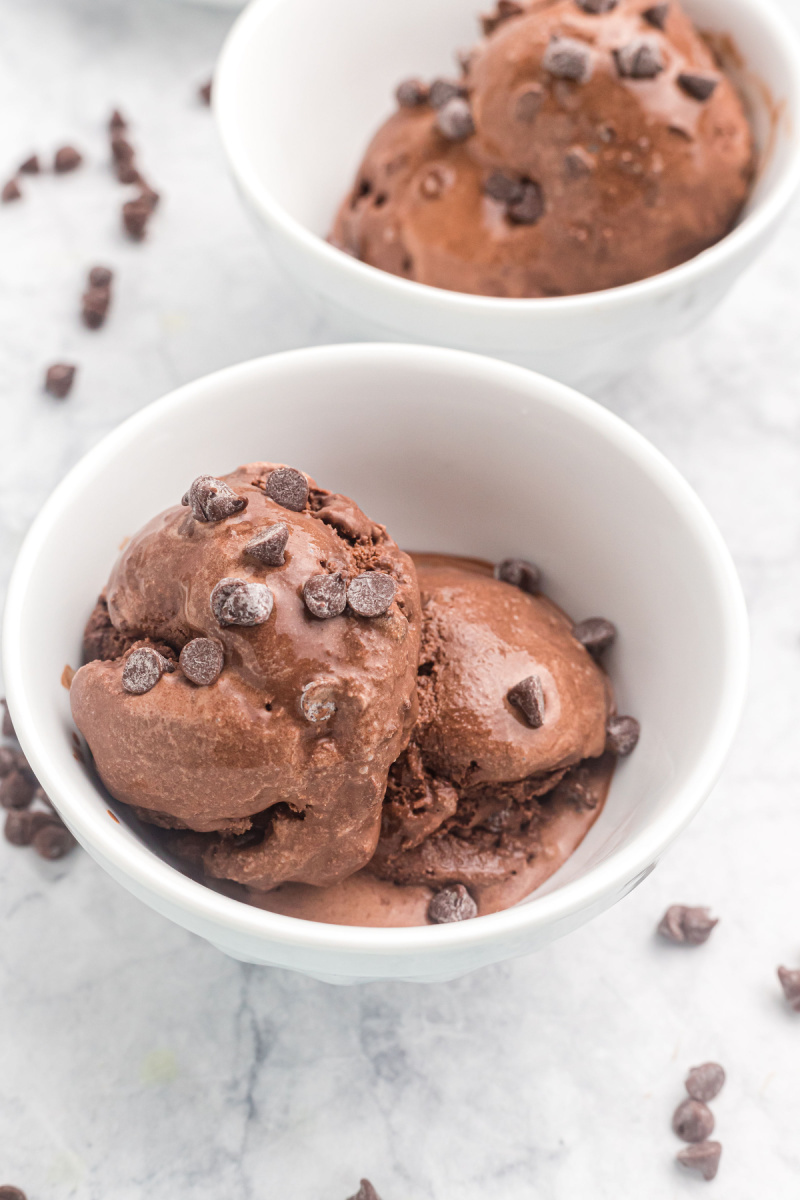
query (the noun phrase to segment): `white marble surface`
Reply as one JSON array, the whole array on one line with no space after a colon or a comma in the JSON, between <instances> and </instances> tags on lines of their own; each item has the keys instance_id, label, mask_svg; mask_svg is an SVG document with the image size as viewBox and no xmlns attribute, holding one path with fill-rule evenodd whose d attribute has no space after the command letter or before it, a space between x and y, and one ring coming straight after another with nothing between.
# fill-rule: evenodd
<instances>
[{"instance_id":1,"label":"white marble surface","mask_svg":"<svg viewBox=\"0 0 800 1200\"><path fill-rule=\"evenodd\" d=\"M800 1019L783 1006L773 969L779 961L800 967L798 840L800 836L800 347L796 330L800 209L786 231L706 327L600 398L658 444L694 483L723 529L743 576L753 621L754 663L750 701L736 752L711 802L656 873L617 909L541 955L438 987L373 985L344 991L279 972L242 967L159 918L122 891L80 852L56 867L0 843L0 1181L25 1187L30 1200L184 1200L345 1200L366 1173L386 1200L641 1200L671 1200L701 1193L733 1200L797 1196L800 1167ZM193 102L232 16L161 0L0 0L0 166L6 171L30 151L73 141L88 153L89 165L69 178L31 180L24 203L0 209L0 569L5 580L24 531L50 489L85 450L124 416L183 381L239 359L326 338L312 311L286 292L247 225L226 178L209 113ZM688 1065L711 1058L724 1062L730 1079L715 1106L725 1156L714 1185L677 1171L669 1122ZM145 167L166 198L146 247L131 246L118 235L116 209L122 191L104 167L103 122L113 102L130 114ZM710 904L722 919L707 947L688 951L655 944L652 927L673 900ZM74 318L84 270L105 261L119 272L113 314L101 334L86 333ZM82 364L77 390L64 405L40 394L42 368L62 356Z\"/></svg>"}]
</instances>

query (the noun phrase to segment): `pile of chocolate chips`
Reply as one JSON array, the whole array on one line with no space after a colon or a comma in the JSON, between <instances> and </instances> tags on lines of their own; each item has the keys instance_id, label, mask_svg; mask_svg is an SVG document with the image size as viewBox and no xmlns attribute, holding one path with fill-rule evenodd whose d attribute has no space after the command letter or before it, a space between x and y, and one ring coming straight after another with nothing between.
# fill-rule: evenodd
<instances>
[{"instance_id":1,"label":"pile of chocolate chips","mask_svg":"<svg viewBox=\"0 0 800 1200\"><path fill-rule=\"evenodd\" d=\"M74 848L76 842L53 808L17 743L12 723L6 706L2 723L3 742L0 746L0 804L6 811L4 830L6 840L13 845L21 847L30 846L43 858L53 861L62 858Z\"/></svg>"}]
</instances>

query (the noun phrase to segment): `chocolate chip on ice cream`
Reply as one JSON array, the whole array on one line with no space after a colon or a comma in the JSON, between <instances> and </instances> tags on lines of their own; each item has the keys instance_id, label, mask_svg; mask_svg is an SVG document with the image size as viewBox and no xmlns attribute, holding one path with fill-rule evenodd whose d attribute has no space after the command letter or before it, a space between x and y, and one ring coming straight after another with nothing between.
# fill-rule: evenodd
<instances>
[{"instance_id":1,"label":"chocolate chip on ice cream","mask_svg":"<svg viewBox=\"0 0 800 1200\"><path fill-rule=\"evenodd\" d=\"M224 665L224 648L219 640L213 638L199 637L193 639L184 646L180 653L179 662L184 675L197 686L209 686L219 677Z\"/></svg>"},{"instance_id":2,"label":"chocolate chip on ice cream","mask_svg":"<svg viewBox=\"0 0 800 1200\"><path fill-rule=\"evenodd\" d=\"M247 499L241 497L223 481L211 476L206 475L196 478L180 503L191 508L192 513L196 520L202 522L215 522L224 520L243 510L247 505Z\"/></svg>"},{"instance_id":3,"label":"chocolate chip on ice cream","mask_svg":"<svg viewBox=\"0 0 800 1200\"><path fill-rule=\"evenodd\" d=\"M427 103L430 95L430 88L421 80L414 77L401 81L396 90L396 98L399 105L406 108L417 108Z\"/></svg>"},{"instance_id":4,"label":"chocolate chip on ice cream","mask_svg":"<svg viewBox=\"0 0 800 1200\"><path fill-rule=\"evenodd\" d=\"M392 605L397 589L397 585L392 577L378 570L360 574L350 582L347 588L347 602L352 611L360 616L372 618L385 614Z\"/></svg>"},{"instance_id":5,"label":"chocolate chip on ice cream","mask_svg":"<svg viewBox=\"0 0 800 1200\"><path fill-rule=\"evenodd\" d=\"M216 585L211 595L211 609L220 626L236 626L251 627L265 623L270 617L273 607L273 594L266 585L251 581L230 577L222 580Z\"/></svg>"},{"instance_id":6,"label":"chocolate chip on ice cream","mask_svg":"<svg viewBox=\"0 0 800 1200\"><path fill-rule=\"evenodd\" d=\"M434 895L428 907L428 918L431 923L450 923L475 918L478 913L477 905L465 886L459 883L443 888Z\"/></svg>"},{"instance_id":7,"label":"chocolate chip on ice cream","mask_svg":"<svg viewBox=\"0 0 800 1200\"><path fill-rule=\"evenodd\" d=\"M125 663L122 675L122 685L125 691L133 695L143 695L156 686L168 666L167 660L153 648L147 647L140 647L131 651Z\"/></svg>"},{"instance_id":8,"label":"chocolate chip on ice cream","mask_svg":"<svg viewBox=\"0 0 800 1200\"><path fill-rule=\"evenodd\" d=\"M625 757L631 754L638 743L640 735L640 724L636 719L630 716L613 716L608 720L606 743L608 751L618 757Z\"/></svg>"},{"instance_id":9,"label":"chocolate chip on ice cream","mask_svg":"<svg viewBox=\"0 0 800 1200\"><path fill-rule=\"evenodd\" d=\"M718 920L711 917L709 909L704 907L693 907L681 905L673 905L667 909L658 927L658 933L667 940L677 944L701 945L707 941Z\"/></svg>"},{"instance_id":10,"label":"chocolate chip on ice cream","mask_svg":"<svg viewBox=\"0 0 800 1200\"><path fill-rule=\"evenodd\" d=\"M259 531L247 544L244 549L245 554L268 566L281 566L285 561L285 549L288 542L289 534L288 527L283 522L278 522Z\"/></svg>"},{"instance_id":11,"label":"chocolate chip on ice cream","mask_svg":"<svg viewBox=\"0 0 800 1200\"><path fill-rule=\"evenodd\" d=\"M677 1154L676 1159L682 1166L699 1171L705 1181L712 1181L717 1176L722 1150L721 1142L713 1141L704 1141L688 1146Z\"/></svg>"},{"instance_id":12,"label":"chocolate chip on ice cream","mask_svg":"<svg viewBox=\"0 0 800 1200\"><path fill-rule=\"evenodd\" d=\"M582 83L588 81L592 73L592 55L588 44L573 38L556 36L552 39L542 59L543 69L556 78Z\"/></svg>"},{"instance_id":13,"label":"chocolate chip on ice cream","mask_svg":"<svg viewBox=\"0 0 800 1200\"><path fill-rule=\"evenodd\" d=\"M635 79L653 79L664 69L664 63L659 44L654 38L641 38L627 44L614 52L618 70L621 77Z\"/></svg>"},{"instance_id":14,"label":"chocolate chip on ice cream","mask_svg":"<svg viewBox=\"0 0 800 1200\"><path fill-rule=\"evenodd\" d=\"M313 616L324 620L339 616L344 612L347 602L347 585L344 577L341 573L331 574L316 574L306 581L303 588L303 599L308 610Z\"/></svg>"},{"instance_id":15,"label":"chocolate chip on ice cream","mask_svg":"<svg viewBox=\"0 0 800 1200\"><path fill-rule=\"evenodd\" d=\"M719 84L719 78L710 76L691 73L680 73L677 81L680 87L691 97L701 102L707 101L711 96Z\"/></svg>"},{"instance_id":16,"label":"chocolate chip on ice cream","mask_svg":"<svg viewBox=\"0 0 800 1200\"><path fill-rule=\"evenodd\" d=\"M588 14L595 15L600 15L609 12L615 8L620 0L576 0L576 2L581 9Z\"/></svg>"},{"instance_id":17,"label":"chocolate chip on ice cream","mask_svg":"<svg viewBox=\"0 0 800 1200\"><path fill-rule=\"evenodd\" d=\"M519 558L511 558L502 561L495 568L495 577L530 594L535 595L541 591L541 573L538 567L530 561Z\"/></svg>"},{"instance_id":18,"label":"chocolate chip on ice cream","mask_svg":"<svg viewBox=\"0 0 800 1200\"><path fill-rule=\"evenodd\" d=\"M573 630L573 635L594 657L598 657L613 644L616 637L617 631L613 623L604 618L589 618L577 624Z\"/></svg>"},{"instance_id":19,"label":"chocolate chip on ice cream","mask_svg":"<svg viewBox=\"0 0 800 1200\"><path fill-rule=\"evenodd\" d=\"M666 27L667 18L669 13L669 3L660 3L650 7L642 12L642 16L649 24L658 29L663 31Z\"/></svg>"},{"instance_id":20,"label":"chocolate chip on ice cream","mask_svg":"<svg viewBox=\"0 0 800 1200\"><path fill-rule=\"evenodd\" d=\"M468 101L462 97L456 96L445 103L436 113L436 126L443 137L452 142L463 142L475 133L474 119Z\"/></svg>"},{"instance_id":21,"label":"chocolate chip on ice cream","mask_svg":"<svg viewBox=\"0 0 800 1200\"><path fill-rule=\"evenodd\" d=\"M522 680L509 690L507 697L510 703L520 710L531 727L537 729L544 725L545 707L544 695L541 681L538 676L532 675Z\"/></svg>"},{"instance_id":22,"label":"chocolate chip on ice cream","mask_svg":"<svg viewBox=\"0 0 800 1200\"><path fill-rule=\"evenodd\" d=\"M691 1098L706 1103L714 1099L723 1087L725 1080L725 1071L718 1063L708 1062L691 1069L685 1081L686 1090Z\"/></svg>"},{"instance_id":23,"label":"chocolate chip on ice cream","mask_svg":"<svg viewBox=\"0 0 800 1200\"><path fill-rule=\"evenodd\" d=\"M795 1011L800 1012L800 970L792 970L782 966L777 968L778 977L786 999L789 1004Z\"/></svg>"},{"instance_id":24,"label":"chocolate chip on ice cream","mask_svg":"<svg viewBox=\"0 0 800 1200\"><path fill-rule=\"evenodd\" d=\"M306 476L293 468L279 467L270 473L265 482L265 490L267 495L279 505L289 510L299 512L305 508L307 502L309 490L308 483Z\"/></svg>"},{"instance_id":25,"label":"chocolate chip on ice cream","mask_svg":"<svg viewBox=\"0 0 800 1200\"><path fill-rule=\"evenodd\" d=\"M690 1098L681 1103L675 1111L672 1124L673 1130L678 1137L687 1142L692 1143L702 1142L710 1136L714 1129L715 1122L712 1112L703 1102Z\"/></svg>"}]
</instances>

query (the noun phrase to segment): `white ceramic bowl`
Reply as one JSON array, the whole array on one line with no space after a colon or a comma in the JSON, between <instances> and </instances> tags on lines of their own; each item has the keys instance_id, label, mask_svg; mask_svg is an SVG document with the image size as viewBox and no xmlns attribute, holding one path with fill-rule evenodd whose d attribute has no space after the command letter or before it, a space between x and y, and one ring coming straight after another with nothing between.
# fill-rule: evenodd
<instances>
[{"instance_id":1,"label":"white ceramic bowl","mask_svg":"<svg viewBox=\"0 0 800 1200\"><path fill-rule=\"evenodd\" d=\"M19 555L7 600L3 653L9 701L18 736L42 784L77 837L112 876L152 907L241 960L292 968L321 978L344 981L380 978L439 980L540 947L599 913L632 889L698 809L721 769L737 725L745 687L748 646L745 609L736 574L716 528L694 493L664 458L621 420L564 386L517 367L460 352L413 346L352 345L296 351L243 364L192 383L140 412L104 439L66 477L37 518ZM619 766L605 810L579 850L539 892L516 908L459 925L395 929L340 927L279 916L240 903L187 878L154 853L135 819L113 820L108 796L74 755L68 696L60 681L64 664L79 665L81 630L124 538L181 495L189 480L206 471L221 473L259 457L297 464L334 489L351 494L406 547L482 556L491 560L522 553L543 565L547 592L577 619L598 614L614 619L622 634L608 661L622 711L639 716L644 730L636 753Z\"/></svg>"},{"instance_id":2,"label":"white ceramic bowl","mask_svg":"<svg viewBox=\"0 0 800 1200\"><path fill-rule=\"evenodd\" d=\"M731 33L747 60L738 80L751 108L765 164L743 220L727 238L691 261L648 280L595 294L551 299L507 300L448 292L398 278L356 261L328 245L324 239L374 130L392 110L393 84L410 74L452 74L455 50L475 41L479 0L255 0L235 23L217 64L213 103L223 144L242 198L267 237L275 256L302 288L316 297L331 336L355 339L420 341L476 351L519 363L588 390L607 377L623 372L662 341L696 327L758 254L780 222L800 180L800 47L791 27L765 0L683 0L701 28Z\"/></svg>"}]
</instances>

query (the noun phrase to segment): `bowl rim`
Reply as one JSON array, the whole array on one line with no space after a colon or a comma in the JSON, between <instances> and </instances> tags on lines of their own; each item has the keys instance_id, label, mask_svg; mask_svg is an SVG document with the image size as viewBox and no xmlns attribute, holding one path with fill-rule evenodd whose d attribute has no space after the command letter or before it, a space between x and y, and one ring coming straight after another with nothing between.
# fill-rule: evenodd
<instances>
[{"instance_id":1,"label":"bowl rim","mask_svg":"<svg viewBox=\"0 0 800 1200\"><path fill-rule=\"evenodd\" d=\"M243 194L249 197L265 220L300 251L315 258L330 271L340 271L353 287L372 288L399 302L450 309L461 315L481 315L485 317L516 313L532 318L538 315L583 315L598 308L609 310L656 299L677 289L691 286L699 279L724 267L729 260L742 258L777 224L800 186L800 37L788 19L768 0L725 0L725 7L720 3L721 16L733 7L748 12L769 33L774 53L785 57L790 84L788 100L790 153L766 195L758 200L742 220L718 242L682 264L642 280L599 291L559 297L508 298L473 295L406 280L355 259L332 246L308 228L279 203L251 161L239 122L236 83L244 63L258 43L253 34L272 11L291 5L297 10L297 0L252 0L229 30L216 64L213 82L212 105L221 142L233 176Z\"/></svg>"},{"instance_id":2,"label":"bowl rim","mask_svg":"<svg viewBox=\"0 0 800 1200\"><path fill-rule=\"evenodd\" d=\"M174 911L182 910L211 926L271 944L380 957L412 954L425 957L450 948L463 950L553 925L618 893L623 894L650 870L661 854L695 815L721 772L739 724L746 693L749 653L748 623L743 592L730 554L708 511L683 476L650 442L616 415L571 388L519 366L462 351L404 344L358 343L291 350L245 362L202 377L149 404L115 428L81 458L51 494L31 526L17 558L9 585L3 629L3 655L9 704L18 738L39 780L80 839L119 878L133 881L135 894L154 893ZM685 782L644 830L580 877L539 898L472 921L442 926L380 927L334 925L271 913L223 895L183 874L140 841L127 842L115 836L116 825L85 805L83 796L91 781L65 782L51 759L25 682L26 647L21 643L20 628L31 575L47 541L60 523L63 507L90 486L96 470L123 456L131 434L158 425L163 415L190 404L198 393L221 390L247 379L265 382L276 369L302 373L308 366L332 371L355 362L397 371L409 364L432 373L468 373L483 380L489 388L503 386L526 391L540 404L560 410L607 439L640 466L692 528L709 561L726 648L720 691L722 699L704 746L699 750Z\"/></svg>"}]
</instances>

